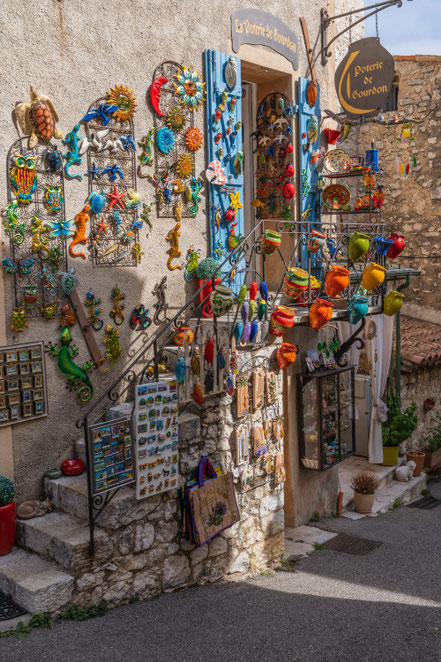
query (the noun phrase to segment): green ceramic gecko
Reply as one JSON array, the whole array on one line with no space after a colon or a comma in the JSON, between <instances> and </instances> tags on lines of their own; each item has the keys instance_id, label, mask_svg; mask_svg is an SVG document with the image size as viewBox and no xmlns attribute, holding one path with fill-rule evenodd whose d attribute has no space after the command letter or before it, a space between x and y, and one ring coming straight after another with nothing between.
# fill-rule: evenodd
<instances>
[{"instance_id":1,"label":"green ceramic gecko","mask_svg":"<svg viewBox=\"0 0 441 662\"><path fill-rule=\"evenodd\" d=\"M47 345L46 350L51 356L58 357L58 367L60 371L68 376L67 388L71 391L75 390L79 381L84 382L77 391L77 396L81 402L87 402L93 397L93 386L86 372L94 367L93 362L86 362L81 367L73 363L72 359L76 357L79 349L75 346L70 347L72 339L69 329L65 327L60 336L61 347L57 348L55 344L51 344Z\"/></svg>"}]
</instances>

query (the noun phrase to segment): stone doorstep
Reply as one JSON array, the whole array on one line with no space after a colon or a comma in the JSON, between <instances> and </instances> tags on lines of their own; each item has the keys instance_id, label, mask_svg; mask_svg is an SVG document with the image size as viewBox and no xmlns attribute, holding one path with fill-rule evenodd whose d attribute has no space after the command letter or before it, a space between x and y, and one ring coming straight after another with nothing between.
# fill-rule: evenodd
<instances>
[{"instance_id":1,"label":"stone doorstep","mask_svg":"<svg viewBox=\"0 0 441 662\"><path fill-rule=\"evenodd\" d=\"M338 466L340 484L343 495L342 507L343 511L350 510L353 506L353 491L350 487L352 476L361 471L367 470L376 475L379 482L379 490L393 480L393 475L396 468L406 462L405 456L400 457L397 465L391 466L387 466L374 464L370 464L366 458L358 456L352 456Z\"/></svg>"},{"instance_id":2,"label":"stone doorstep","mask_svg":"<svg viewBox=\"0 0 441 662\"><path fill-rule=\"evenodd\" d=\"M427 475L423 472L420 476L415 478L409 482L403 482L392 480L377 491L373 508L371 513L366 514L358 513L353 510L349 510L343 513L342 516L354 520L366 517L371 517L385 513L393 507L395 500L399 499L403 504L407 504L413 502L421 497L421 491L427 487Z\"/></svg>"},{"instance_id":3,"label":"stone doorstep","mask_svg":"<svg viewBox=\"0 0 441 662\"><path fill-rule=\"evenodd\" d=\"M26 549L53 560L68 570L76 570L89 563L89 528L86 522L70 515L59 512L53 512L42 517L29 520L17 520L17 533L16 538L17 544ZM103 529L95 528L95 558L102 561L110 557L113 551L113 543Z\"/></svg>"},{"instance_id":4,"label":"stone doorstep","mask_svg":"<svg viewBox=\"0 0 441 662\"><path fill-rule=\"evenodd\" d=\"M69 574L59 569L55 563L43 559L39 556L19 548L15 547L10 554L0 557L0 590L11 596L13 600L31 614L39 613L47 611L52 612L61 608L71 600L74 584L74 578ZM24 616L17 620L25 620Z\"/></svg>"},{"instance_id":5,"label":"stone doorstep","mask_svg":"<svg viewBox=\"0 0 441 662\"><path fill-rule=\"evenodd\" d=\"M335 537L337 533L320 529L316 527L305 525L293 528L285 527L285 553L288 559L292 561L307 557L315 551L315 543L322 544Z\"/></svg>"}]
</instances>

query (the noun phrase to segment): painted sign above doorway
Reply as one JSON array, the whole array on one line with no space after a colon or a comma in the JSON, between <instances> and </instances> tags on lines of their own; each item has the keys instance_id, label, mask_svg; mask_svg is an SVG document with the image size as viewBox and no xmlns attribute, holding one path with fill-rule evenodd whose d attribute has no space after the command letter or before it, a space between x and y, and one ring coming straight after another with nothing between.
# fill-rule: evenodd
<instances>
[{"instance_id":1,"label":"painted sign above doorway","mask_svg":"<svg viewBox=\"0 0 441 662\"><path fill-rule=\"evenodd\" d=\"M298 39L294 32L280 19L270 13L252 8L248 8L234 11L231 17L232 29L232 45L233 51L237 53L241 45L246 43L257 45L264 45L274 50L282 55L292 63L294 69L297 70L299 65L298 58Z\"/></svg>"},{"instance_id":2,"label":"painted sign above doorway","mask_svg":"<svg viewBox=\"0 0 441 662\"><path fill-rule=\"evenodd\" d=\"M346 55L340 63L335 73L335 87L340 102L347 116L353 118L367 117L376 115L385 107L387 98L392 86L394 71L394 60L392 55L384 48L376 37L372 37L359 40L351 44Z\"/></svg>"}]
</instances>

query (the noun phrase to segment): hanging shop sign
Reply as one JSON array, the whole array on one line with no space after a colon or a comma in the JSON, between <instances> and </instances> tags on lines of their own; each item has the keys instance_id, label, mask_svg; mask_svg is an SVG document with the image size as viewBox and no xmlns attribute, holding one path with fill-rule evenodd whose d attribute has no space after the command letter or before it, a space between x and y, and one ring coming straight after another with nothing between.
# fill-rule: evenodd
<instances>
[{"instance_id":1,"label":"hanging shop sign","mask_svg":"<svg viewBox=\"0 0 441 662\"><path fill-rule=\"evenodd\" d=\"M338 67L335 76L335 86L340 103L349 118L367 117L377 115L385 105L387 98L392 86L394 71L394 58L380 43L376 37L359 40L351 44L346 55Z\"/></svg>"},{"instance_id":2,"label":"hanging shop sign","mask_svg":"<svg viewBox=\"0 0 441 662\"><path fill-rule=\"evenodd\" d=\"M267 46L279 53L289 60L292 64L294 69L298 70L298 39L294 32L281 20L277 17L267 12L258 10L251 8L234 11L231 17L232 27L232 43L233 51L237 53L241 45L246 43L250 44Z\"/></svg>"}]
</instances>

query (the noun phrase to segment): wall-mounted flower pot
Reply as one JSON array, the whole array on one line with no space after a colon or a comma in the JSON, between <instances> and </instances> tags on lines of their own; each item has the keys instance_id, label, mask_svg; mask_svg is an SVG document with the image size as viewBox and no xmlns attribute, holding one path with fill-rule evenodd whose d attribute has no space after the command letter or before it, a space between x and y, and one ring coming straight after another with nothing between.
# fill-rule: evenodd
<instances>
[{"instance_id":1,"label":"wall-mounted flower pot","mask_svg":"<svg viewBox=\"0 0 441 662\"><path fill-rule=\"evenodd\" d=\"M364 494L354 491L354 499L355 511L362 514L371 513L372 509L375 499L375 494Z\"/></svg>"},{"instance_id":2,"label":"wall-mounted flower pot","mask_svg":"<svg viewBox=\"0 0 441 662\"><path fill-rule=\"evenodd\" d=\"M283 336L286 331L294 325L295 309L283 305L279 305L271 314L270 319L270 333L277 337Z\"/></svg>"},{"instance_id":3,"label":"wall-mounted flower pot","mask_svg":"<svg viewBox=\"0 0 441 662\"><path fill-rule=\"evenodd\" d=\"M210 301L209 296L213 289L213 278L207 279L197 279L198 299L198 304L201 305L205 298L206 299L203 305L202 310L202 317L209 319L213 318L213 314ZM221 280L220 278L215 278L215 285L219 284ZM202 287L202 290L199 289Z\"/></svg>"},{"instance_id":4,"label":"wall-mounted flower pot","mask_svg":"<svg viewBox=\"0 0 441 662\"><path fill-rule=\"evenodd\" d=\"M364 254L368 252L370 244L370 239L368 235L360 233L356 231L351 236L348 240L347 247L348 256L350 261L356 261L361 258Z\"/></svg>"},{"instance_id":5,"label":"wall-mounted flower pot","mask_svg":"<svg viewBox=\"0 0 441 662\"><path fill-rule=\"evenodd\" d=\"M416 466L413 473L413 477L419 477L423 468L424 464L425 454L423 451L406 451L406 458L407 462L411 461L411 460L415 462Z\"/></svg>"},{"instance_id":6,"label":"wall-mounted flower pot","mask_svg":"<svg viewBox=\"0 0 441 662\"><path fill-rule=\"evenodd\" d=\"M267 255L271 255L280 246L281 242L281 234L277 232L270 230L265 230L262 235L260 240L261 242L262 252Z\"/></svg>"},{"instance_id":7,"label":"wall-mounted flower pot","mask_svg":"<svg viewBox=\"0 0 441 662\"><path fill-rule=\"evenodd\" d=\"M368 297L363 296L355 294L347 304L347 314L348 322L352 324L357 324L361 319L367 315L369 309L368 304Z\"/></svg>"},{"instance_id":8,"label":"wall-mounted flower pot","mask_svg":"<svg viewBox=\"0 0 441 662\"><path fill-rule=\"evenodd\" d=\"M405 240L402 234L393 231L390 235L389 239L393 241L393 245L389 247L386 254L388 258L392 259L392 260L396 258L403 250L405 246Z\"/></svg>"},{"instance_id":9,"label":"wall-mounted flower pot","mask_svg":"<svg viewBox=\"0 0 441 662\"><path fill-rule=\"evenodd\" d=\"M317 330L324 326L332 317L333 308L333 304L325 299L317 298L315 302L310 306L309 313L309 322L311 327Z\"/></svg>"},{"instance_id":10,"label":"wall-mounted flower pot","mask_svg":"<svg viewBox=\"0 0 441 662\"><path fill-rule=\"evenodd\" d=\"M398 464L399 456L399 446L383 446L383 465L388 466L394 466Z\"/></svg>"},{"instance_id":11,"label":"wall-mounted flower pot","mask_svg":"<svg viewBox=\"0 0 441 662\"><path fill-rule=\"evenodd\" d=\"M337 296L341 292L348 287L349 283L349 277L350 273L348 269L338 266L333 266L331 270L328 271L325 278L325 287L326 293L329 297L333 298Z\"/></svg>"},{"instance_id":12,"label":"wall-mounted flower pot","mask_svg":"<svg viewBox=\"0 0 441 662\"><path fill-rule=\"evenodd\" d=\"M384 307L383 311L385 315L392 316L398 312L401 308L403 304L404 295L401 293L394 290L391 290L384 299Z\"/></svg>"},{"instance_id":13,"label":"wall-mounted flower pot","mask_svg":"<svg viewBox=\"0 0 441 662\"><path fill-rule=\"evenodd\" d=\"M0 506L0 556L8 554L12 551L14 545L16 528L16 510L15 503L14 501L4 506Z\"/></svg>"},{"instance_id":14,"label":"wall-mounted flower pot","mask_svg":"<svg viewBox=\"0 0 441 662\"><path fill-rule=\"evenodd\" d=\"M386 269L376 263L372 262L367 265L363 271L362 278L362 287L369 291L371 291L383 283L386 275Z\"/></svg>"}]
</instances>

